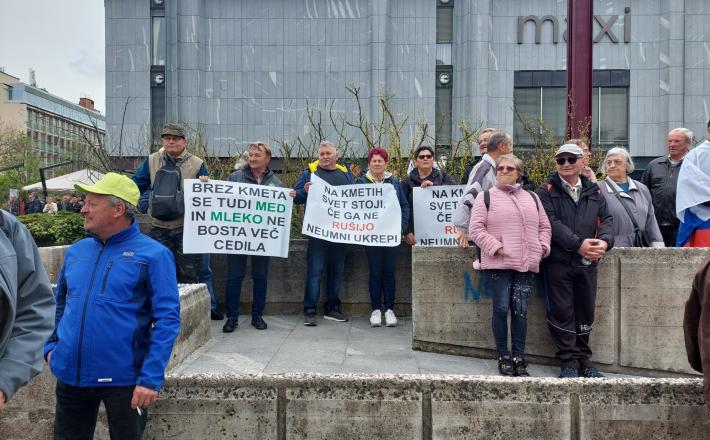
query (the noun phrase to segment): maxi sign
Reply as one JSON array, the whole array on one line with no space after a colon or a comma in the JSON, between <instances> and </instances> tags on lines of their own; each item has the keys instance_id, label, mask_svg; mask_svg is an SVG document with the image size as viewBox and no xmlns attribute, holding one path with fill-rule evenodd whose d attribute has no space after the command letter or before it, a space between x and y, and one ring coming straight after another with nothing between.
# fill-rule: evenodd
<instances>
[{"instance_id":1,"label":"maxi sign","mask_svg":"<svg viewBox=\"0 0 710 440\"><path fill-rule=\"evenodd\" d=\"M525 23L532 22L534 25L535 44L540 44L543 24L549 21L552 25L552 40L555 45L559 42L559 20L555 17L551 15L546 15L541 17L530 15L528 16L518 16L517 25L517 40L518 44L523 44ZM617 21L620 16L612 15L606 20L602 17L598 15L594 15L594 19L600 27L600 30L592 42L598 43L606 34L612 43L619 43L617 36L613 33L612 27ZM631 8L626 6L623 21L624 39L624 43L630 43L631 19ZM567 42L567 31L565 30L562 36L564 41Z\"/></svg>"}]
</instances>

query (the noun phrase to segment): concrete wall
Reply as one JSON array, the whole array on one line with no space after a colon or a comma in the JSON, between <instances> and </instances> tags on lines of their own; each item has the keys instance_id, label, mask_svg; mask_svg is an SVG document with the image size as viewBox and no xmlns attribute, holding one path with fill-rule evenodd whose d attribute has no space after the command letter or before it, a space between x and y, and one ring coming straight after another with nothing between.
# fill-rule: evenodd
<instances>
[{"instance_id":1,"label":"concrete wall","mask_svg":"<svg viewBox=\"0 0 710 440\"><path fill-rule=\"evenodd\" d=\"M310 129L306 109L322 111L325 132L332 132L328 110L332 103L335 119L343 115L352 120L358 105L344 87L360 87L363 107L372 120L379 120L378 95L397 95L392 104L394 113L409 116L402 134L406 140L416 136L416 122L420 117L434 123L435 11L436 3L428 0L262 1L177 0L165 3L167 58L165 62L166 121L182 121L202 130L211 155L232 156L244 150L248 140L261 139L271 143L275 139L293 142L296 136L308 137ZM147 137L150 133L151 109L150 73L151 35L150 3L142 0L106 0L106 100L108 124L107 144L115 151L120 137L123 141L123 155L146 155ZM274 156L283 156L278 143L273 142ZM364 156L365 149L357 136L354 144ZM357 133L352 127L344 127L350 137Z\"/></svg>"},{"instance_id":2,"label":"concrete wall","mask_svg":"<svg viewBox=\"0 0 710 440\"><path fill-rule=\"evenodd\" d=\"M269 271L266 314L303 314L303 299L306 271L306 254L307 240L293 240L290 245L288 259L272 258ZM368 266L364 248L357 246L349 246L346 258L346 268L341 289L342 308L344 312L361 316L369 315L371 311L368 286ZM397 289L395 311L398 316L411 316L411 246L401 245L397 264L396 281ZM66 246L40 248L42 260L52 282L56 281L61 267ZM224 310L224 295L227 272L225 255L213 254L211 264L215 287L221 309ZM247 267L247 276L243 282L241 301L241 313L250 315L252 298L251 268ZM322 301L325 301L325 291L323 287Z\"/></svg>"},{"instance_id":3,"label":"concrete wall","mask_svg":"<svg viewBox=\"0 0 710 440\"><path fill-rule=\"evenodd\" d=\"M0 416L0 439L48 439L52 437L55 406L55 389L56 379L46 367L43 372L17 393ZM182 285L180 291L181 319L182 323L179 335L176 340L168 366L168 370L172 369L199 347L206 343L210 336L209 317L210 306L209 295L204 285ZM96 439L108 439L108 426L102 409L96 431ZM44 248L43 257L49 248Z\"/></svg>"},{"instance_id":4,"label":"concrete wall","mask_svg":"<svg viewBox=\"0 0 710 440\"><path fill-rule=\"evenodd\" d=\"M306 271L306 258L307 240L291 240L288 259L272 258L270 263L266 311L267 314L303 314L303 299ZM349 246L346 254L345 267L340 297L344 312L360 316L367 316L371 311L368 283L369 272L366 254L362 246ZM401 244L396 269L396 286L395 311L398 316L411 316L411 246ZM212 267L215 280L215 287L220 303L224 304L224 284L226 280L226 257L222 255L213 255ZM252 284L250 276L244 279L242 290L242 313L249 314L251 309L252 293ZM325 287L323 283L321 301L325 300ZM246 274L250 274L249 267Z\"/></svg>"},{"instance_id":5,"label":"concrete wall","mask_svg":"<svg viewBox=\"0 0 710 440\"><path fill-rule=\"evenodd\" d=\"M604 365L606 371L631 372L644 375L667 375L671 373L692 373L685 354L682 325L684 304L689 295L694 273L702 260L710 254L708 249L621 249L613 249L603 260L599 267L594 329L591 338L593 361ZM493 355L495 346L491 328L492 306L488 287L471 267L472 252L458 249L425 249L414 247L412 258L412 286L413 345L415 349L462 354ZM526 353L532 359L551 362L557 349L547 327L543 291L539 284L528 307L528 329Z\"/></svg>"},{"instance_id":6,"label":"concrete wall","mask_svg":"<svg viewBox=\"0 0 710 440\"><path fill-rule=\"evenodd\" d=\"M293 439L476 439L480 438L581 439L601 438L634 439L705 439L710 428L710 412L703 402L701 381L696 379L618 379L605 381L458 376L337 376L299 375L237 377L200 375L169 377L160 399L152 410L145 439L171 438L182 439L206 438Z\"/></svg>"}]
</instances>

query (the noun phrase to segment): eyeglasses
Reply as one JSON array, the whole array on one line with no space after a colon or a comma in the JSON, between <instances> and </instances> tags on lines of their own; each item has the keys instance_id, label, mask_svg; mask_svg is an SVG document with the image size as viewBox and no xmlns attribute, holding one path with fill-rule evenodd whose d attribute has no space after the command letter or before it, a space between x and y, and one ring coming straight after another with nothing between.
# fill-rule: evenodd
<instances>
[{"instance_id":1,"label":"eyeglasses","mask_svg":"<svg viewBox=\"0 0 710 440\"><path fill-rule=\"evenodd\" d=\"M511 173L518 170L516 169L518 168L511 166L506 166L502 165L497 167L497 171L500 172L506 172Z\"/></svg>"},{"instance_id":2,"label":"eyeglasses","mask_svg":"<svg viewBox=\"0 0 710 440\"><path fill-rule=\"evenodd\" d=\"M416 157L419 159L431 159L434 157L430 154L428 155L420 155Z\"/></svg>"},{"instance_id":3,"label":"eyeglasses","mask_svg":"<svg viewBox=\"0 0 710 440\"><path fill-rule=\"evenodd\" d=\"M575 155L570 157L560 157L556 158L556 163L561 166L565 164L565 162L567 162L571 165L577 164L576 163L578 159Z\"/></svg>"}]
</instances>

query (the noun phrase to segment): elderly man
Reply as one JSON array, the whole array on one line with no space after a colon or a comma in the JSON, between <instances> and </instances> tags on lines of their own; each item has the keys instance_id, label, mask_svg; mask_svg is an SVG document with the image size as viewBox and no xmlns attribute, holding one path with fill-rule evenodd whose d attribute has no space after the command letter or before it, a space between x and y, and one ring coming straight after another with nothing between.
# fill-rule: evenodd
<instances>
[{"instance_id":1,"label":"elderly man","mask_svg":"<svg viewBox=\"0 0 710 440\"><path fill-rule=\"evenodd\" d=\"M183 196L183 183L185 179L195 179L209 174L201 159L187 151L187 141L184 129L181 125L169 123L164 126L161 132L162 148L148 157L134 174L133 178L142 194L148 192L148 212L152 219L151 236L172 251L175 260L178 279L179 283L198 283L203 263L202 255L196 254L183 254L184 201ZM216 307L216 301L212 301L212 319L223 319Z\"/></svg>"},{"instance_id":2,"label":"elderly man","mask_svg":"<svg viewBox=\"0 0 710 440\"><path fill-rule=\"evenodd\" d=\"M271 148L265 143L257 141L249 145L248 154L248 161L239 169L230 174L229 181L259 185L283 187L282 183L276 175L268 167L272 154ZM228 271L225 292L225 298L227 309L227 320L223 327L223 332L229 333L234 331L238 325L238 321L242 282L245 276L247 255L229 254L227 258ZM265 306L267 289L268 269L270 257L253 255L250 257L251 265L253 296L251 325L260 330L266 329L267 325L262 316Z\"/></svg>"},{"instance_id":3,"label":"elderly man","mask_svg":"<svg viewBox=\"0 0 710 440\"><path fill-rule=\"evenodd\" d=\"M583 153L579 146L572 144L564 144L556 152L556 170L537 192L544 207L552 227L552 240L550 256L542 261L547 290L547 319L551 333L558 346L557 356L560 362L562 378L584 377L591 378L603 377L594 367L590 360L592 353L588 343L594 318L597 282L597 263L613 245L613 217L609 214L605 200L598 186L580 174L584 168Z\"/></svg>"},{"instance_id":4,"label":"elderly man","mask_svg":"<svg viewBox=\"0 0 710 440\"><path fill-rule=\"evenodd\" d=\"M133 219L140 192L132 179L115 173L108 173L94 185L76 184L77 189L88 193L82 212L84 216L84 228L91 237L79 241L67 250L56 288L57 307L55 331L45 345L45 357L57 379L56 396L55 439L92 439L100 402L105 405L111 439L140 439L146 422L146 409L156 401L164 378L164 372L180 327L180 307L174 261L170 250L140 232L137 222Z\"/></svg>"},{"instance_id":5,"label":"elderly man","mask_svg":"<svg viewBox=\"0 0 710 440\"><path fill-rule=\"evenodd\" d=\"M0 258L3 268L0 272L0 412L14 394L43 368L42 346L53 329L55 305L50 284L34 241L28 230L12 215L0 210Z\"/></svg>"},{"instance_id":6,"label":"elderly man","mask_svg":"<svg viewBox=\"0 0 710 440\"><path fill-rule=\"evenodd\" d=\"M20 206L19 201L17 195L13 194L11 194L6 204L6 210L10 212L12 214L16 216L20 215Z\"/></svg>"},{"instance_id":7,"label":"elderly man","mask_svg":"<svg viewBox=\"0 0 710 440\"><path fill-rule=\"evenodd\" d=\"M710 305L710 258L706 258L702 263L695 276L690 296L685 306L684 321L685 347L689 363L694 370L703 373L705 397L706 404L710 405Z\"/></svg>"},{"instance_id":8,"label":"elderly man","mask_svg":"<svg viewBox=\"0 0 710 440\"><path fill-rule=\"evenodd\" d=\"M677 219L681 222L678 233L676 245L680 247L710 247L710 140L706 140L689 152L684 159L678 176L676 204ZM710 139L710 121L708 121L708 136Z\"/></svg>"},{"instance_id":9,"label":"elderly man","mask_svg":"<svg viewBox=\"0 0 710 440\"><path fill-rule=\"evenodd\" d=\"M32 192L29 196L28 201L25 208L25 214L42 213L44 205L38 197L36 192Z\"/></svg>"},{"instance_id":10,"label":"elderly man","mask_svg":"<svg viewBox=\"0 0 710 440\"><path fill-rule=\"evenodd\" d=\"M668 155L653 160L649 164L640 181L647 186L650 191L657 221L666 247L672 247L676 245L676 239L680 222L676 215L676 196L678 176L684 158L688 152L694 134L686 128L675 128L669 132L667 137Z\"/></svg>"},{"instance_id":11,"label":"elderly man","mask_svg":"<svg viewBox=\"0 0 710 440\"><path fill-rule=\"evenodd\" d=\"M307 250L307 269L304 298L304 326L317 326L316 315L318 301L320 294L321 277L323 270L327 268L326 291L327 298L325 308L324 319L340 322L348 322L348 317L341 312L340 305L339 292L343 274L346 249L345 245L310 237ZM337 164L338 154L334 144L328 141L324 141L319 145L318 154L318 160L309 164L308 168L300 174L294 188L294 203L303 204L307 202L308 192L311 185L310 179L313 174L334 186L353 184L354 178L347 168L341 165ZM321 203L317 199L311 203Z\"/></svg>"},{"instance_id":12,"label":"elderly man","mask_svg":"<svg viewBox=\"0 0 710 440\"><path fill-rule=\"evenodd\" d=\"M496 184L496 159L503 155L513 153L513 141L510 134L502 130L494 132L488 136L486 152L479 163L472 169L468 180L466 189L457 206L454 217L454 221L457 231L457 239L459 246L464 248L468 247L468 233L471 207L473 206L473 202L478 193L489 189Z\"/></svg>"},{"instance_id":13,"label":"elderly man","mask_svg":"<svg viewBox=\"0 0 710 440\"><path fill-rule=\"evenodd\" d=\"M487 147L490 136L498 129L492 128L484 128L480 133L478 140L478 144L481 156L485 155L487 152ZM472 171L475 165L481 162L480 161L473 158L466 167L462 176L461 183L463 185L467 184ZM475 151L473 154L475 155Z\"/></svg>"}]
</instances>

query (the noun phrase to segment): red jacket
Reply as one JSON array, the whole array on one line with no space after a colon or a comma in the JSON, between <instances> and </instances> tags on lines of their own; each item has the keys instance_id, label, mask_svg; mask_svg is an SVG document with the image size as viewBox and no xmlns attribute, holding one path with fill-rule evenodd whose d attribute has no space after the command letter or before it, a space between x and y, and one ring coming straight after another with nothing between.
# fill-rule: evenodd
<instances>
[{"instance_id":1,"label":"red jacket","mask_svg":"<svg viewBox=\"0 0 710 440\"><path fill-rule=\"evenodd\" d=\"M550 253L551 227L545 211L537 196L522 189L499 183L489 190L490 198L489 209L485 206L483 192L477 196L472 209L469 227L469 234L481 249L481 268L486 269L511 269L520 272L539 272L539 262ZM503 256L494 255L502 246Z\"/></svg>"},{"instance_id":2,"label":"red jacket","mask_svg":"<svg viewBox=\"0 0 710 440\"><path fill-rule=\"evenodd\" d=\"M689 363L693 369L704 374L704 382L705 402L710 405L710 257L704 260L695 276L690 296L685 307L684 321L685 345Z\"/></svg>"}]
</instances>

